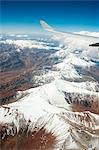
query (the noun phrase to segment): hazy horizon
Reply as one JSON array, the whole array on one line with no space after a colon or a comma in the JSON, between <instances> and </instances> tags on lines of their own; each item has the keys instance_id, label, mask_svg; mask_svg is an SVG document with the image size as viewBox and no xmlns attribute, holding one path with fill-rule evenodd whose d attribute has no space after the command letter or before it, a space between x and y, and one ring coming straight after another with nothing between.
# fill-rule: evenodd
<instances>
[{"instance_id":1,"label":"hazy horizon","mask_svg":"<svg viewBox=\"0 0 99 150\"><path fill-rule=\"evenodd\" d=\"M45 20L48 24L52 25L55 29L57 29L61 31L70 31L74 32L79 31L99 31L99 24L98 17L99 11L98 6L99 8L99 2L97 1L53 1L55 2L51 1L25 1L2 1L1 4L1 16L2 14L0 26L1 30L0 33L8 33L15 34L20 33L25 34L29 34L38 33L36 34L42 33L46 33L42 28L39 21L41 20Z\"/></svg>"}]
</instances>

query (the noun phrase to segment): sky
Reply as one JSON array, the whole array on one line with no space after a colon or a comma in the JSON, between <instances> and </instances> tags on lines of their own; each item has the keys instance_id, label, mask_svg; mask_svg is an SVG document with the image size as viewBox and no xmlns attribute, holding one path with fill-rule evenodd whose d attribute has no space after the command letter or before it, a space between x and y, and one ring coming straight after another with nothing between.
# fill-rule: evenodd
<instances>
[{"instance_id":1,"label":"sky","mask_svg":"<svg viewBox=\"0 0 99 150\"><path fill-rule=\"evenodd\" d=\"M69 31L67 32L74 31L79 31L83 30L90 31L99 31L99 1L31 1L22 1L12 1L8 0L7 2L6 0L4 1L2 0L1 5L1 11L0 32L5 33L26 33L24 34L31 33L38 33L43 32L43 30L40 25L39 21L41 20L45 20L47 23L51 25L55 28L61 31Z\"/></svg>"}]
</instances>

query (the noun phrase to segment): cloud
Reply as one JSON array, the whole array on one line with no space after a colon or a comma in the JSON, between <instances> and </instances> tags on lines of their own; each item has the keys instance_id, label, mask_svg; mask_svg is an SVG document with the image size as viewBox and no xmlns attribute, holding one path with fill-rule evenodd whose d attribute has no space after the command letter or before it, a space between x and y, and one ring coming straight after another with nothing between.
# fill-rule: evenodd
<instances>
[{"instance_id":1,"label":"cloud","mask_svg":"<svg viewBox=\"0 0 99 150\"><path fill-rule=\"evenodd\" d=\"M18 35L15 36L18 37L28 37L28 35L22 34L23 35L18 34Z\"/></svg>"},{"instance_id":2,"label":"cloud","mask_svg":"<svg viewBox=\"0 0 99 150\"><path fill-rule=\"evenodd\" d=\"M78 32L74 32L76 33L84 35L95 36L95 37L99 37L99 32L93 32L85 31L82 31Z\"/></svg>"},{"instance_id":3,"label":"cloud","mask_svg":"<svg viewBox=\"0 0 99 150\"><path fill-rule=\"evenodd\" d=\"M89 44L91 44L90 41L86 40L81 38L81 40L79 37L79 39L75 37L76 38L72 37L68 36L69 37L58 36L54 35L52 38L59 41L60 43L60 47L63 48L64 48L64 49L68 54L71 53L78 53L80 56L80 58L85 58L83 59L92 60L90 59L97 61L99 61L99 51L97 47L89 47ZM99 37L99 32L95 32L83 31L79 31L81 32L76 32L77 34L81 34L86 35Z\"/></svg>"}]
</instances>

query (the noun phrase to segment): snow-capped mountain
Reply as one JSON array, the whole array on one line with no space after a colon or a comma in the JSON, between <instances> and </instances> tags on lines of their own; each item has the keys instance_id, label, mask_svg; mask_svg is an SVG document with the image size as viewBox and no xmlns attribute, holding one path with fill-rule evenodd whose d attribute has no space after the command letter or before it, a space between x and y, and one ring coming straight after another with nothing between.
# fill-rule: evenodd
<instances>
[{"instance_id":1,"label":"snow-capped mountain","mask_svg":"<svg viewBox=\"0 0 99 150\"><path fill-rule=\"evenodd\" d=\"M3 149L7 139L11 140L10 137L11 136L15 137L17 133L19 139L20 135L33 133L32 135L36 138L34 131L38 134L40 130L44 129L45 133L51 134L54 142L54 146L50 144L51 148L44 146L46 145L41 146L41 150L50 150L54 149L61 150L85 150L99 149L99 50L96 48L91 48L86 45L86 41L80 41L82 40L68 38L63 41L62 39L55 36L46 38L42 38L34 40L25 35L23 40L19 38L23 36L14 36L15 39L8 39L7 35L5 40L3 37L0 42L2 49L0 52L0 56L2 61L1 68L1 74L7 73L6 77L10 81L1 82L2 92L5 91L6 86L8 86L6 91L12 93L12 89L15 89L14 99L15 102L5 105L1 106L0 111L1 136ZM14 74L15 78L9 78L10 71L16 71L13 69L17 69L18 74ZM24 85L23 82L33 85L25 89L24 86L22 91L19 86ZM18 149L22 149L21 145L18 143ZM36 146L35 150L40 150L40 148ZM13 64L13 67L7 68ZM88 32L86 34L94 34ZM48 137L44 134L46 139ZM42 140L44 144L44 140Z\"/></svg>"}]
</instances>

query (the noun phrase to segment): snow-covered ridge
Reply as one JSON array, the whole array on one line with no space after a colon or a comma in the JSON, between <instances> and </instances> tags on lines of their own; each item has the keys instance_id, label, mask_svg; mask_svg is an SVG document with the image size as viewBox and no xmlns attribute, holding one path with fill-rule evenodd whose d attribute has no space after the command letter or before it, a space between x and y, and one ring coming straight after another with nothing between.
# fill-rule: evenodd
<instances>
[{"instance_id":1,"label":"snow-covered ridge","mask_svg":"<svg viewBox=\"0 0 99 150\"><path fill-rule=\"evenodd\" d=\"M4 41L0 41L0 43L9 44L13 44L22 49L26 47L30 48L34 48L43 49L49 50L53 48L52 46L50 46L46 45L50 43L39 42L34 40L10 40L8 39ZM53 47L55 48L53 49L59 50L59 48L57 47Z\"/></svg>"},{"instance_id":2,"label":"snow-covered ridge","mask_svg":"<svg viewBox=\"0 0 99 150\"><path fill-rule=\"evenodd\" d=\"M99 136L97 131L99 130L99 116L89 112L71 112L69 108L69 110L59 107L61 108L56 107L55 104L58 103L58 97L60 103L60 99L59 92L61 96L62 96L60 92L59 91L58 92L53 82L53 84L50 85L52 86L46 85L44 89L44 87L35 89L29 89L31 90L27 91L31 93L24 97L19 101L12 104L6 105L8 106L1 107L0 112L0 120L2 125L7 125L7 130L6 134L9 135L9 134L13 136L16 134L11 131L14 131L14 127L10 126L14 124L17 130L17 134L24 123L28 126L28 131L30 130L31 132L35 130L35 126L37 128L36 132L39 132L37 130L44 126L45 130L49 133L50 132L54 134L57 138L57 142L56 147L58 146L57 150L64 146L64 150L69 147L69 149L74 149L74 145L78 150L80 149L89 148L91 143L93 149L96 145L97 150L98 150L98 142ZM74 140L73 144L71 144L71 140ZM67 109L67 105L66 107L65 102L64 100L64 105ZM4 139L6 135L4 133L3 137ZM51 98L52 102L51 102L49 98ZM55 97L53 97L55 92ZM82 138L83 136L83 140L82 142ZM92 142L94 139L94 143ZM43 91L46 90L45 92ZM46 95L49 94L48 96ZM25 118L25 123L24 121Z\"/></svg>"},{"instance_id":3,"label":"snow-covered ridge","mask_svg":"<svg viewBox=\"0 0 99 150\"><path fill-rule=\"evenodd\" d=\"M30 120L29 130L34 131L36 124L39 129L44 126L47 132L51 132L57 137L58 141L58 149L69 150L86 150L84 149L90 150L90 146L93 150L96 146L96 150L98 150L99 144L99 88L98 75L99 77L98 71L99 67L98 67L97 63L93 62L94 58L98 57L97 49L93 49L88 47L85 42L77 41L77 39L72 40L68 38L66 42L66 40L62 43L60 42L59 46L53 47L58 51L50 56L54 62L53 68L50 68L48 72L43 72L43 75L37 76L34 78L37 82L41 81L41 83L45 83L48 78L52 80L47 84L40 84L40 86L36 88L32 88L23 92L19 91L16 97L16 102L7 105L1 106L0 111L0 124L7 126L7 131L3 134L5 139L5 133L14 136L10 129L13 130L13 126L12 128L10 124L14 124L18 132L20 127L24 125L22 121L24 120L27 125ZM44 42L44 41L20 40L8 40L2 41L10 44L14 44L21 49L25 48L24 47L32 48L51 50L53 46L51 46L49 41ZM71 106L75 106L83 109L81 113L77 109L74 111Z\"/></svg>"}]
</instances>

